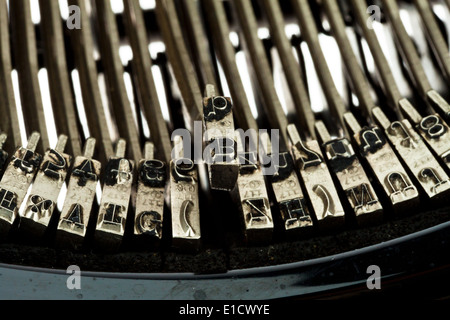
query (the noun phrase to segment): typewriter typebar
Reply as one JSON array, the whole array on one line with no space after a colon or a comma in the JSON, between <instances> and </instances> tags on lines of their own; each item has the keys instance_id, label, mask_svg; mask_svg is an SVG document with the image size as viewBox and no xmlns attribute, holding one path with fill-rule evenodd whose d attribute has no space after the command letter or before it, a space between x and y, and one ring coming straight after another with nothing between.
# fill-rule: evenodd
<instances>
[{"instance_id":1,"label":"typewriter typebar","mask_svg":"<svg viewBox=\"0 0 450 320\"><path fill-rule=\"evenodd\" d=\"M380 267L385 285L448 272L450 229L450 0L349 0L79 0L57 1L0 0L0 274L37 268L39 274L64 274L69 266L79 267L85 280L106 273L108 279L152 283L152 290L133 285L136 297L205 298L264 298L337 293L339 288L365 292L368 266ZM105 296L119 289L105 289L100 281L90 283L96 294ZM7 285L0 288L0 298L13 289ZM24 287L38 286L31 282L21 282Z\"/></svg>"},{"instance_id":2,"label":"typewriter typebar","mask_svg":"<svg viewBox=\"0 0 450 320\"><path fill-rule=\"evenodd\" d=\"M134 171L134 162L125 158L126 141L122 139L118 141L115 155L111 156L105 168L104 186L100 203L96 228L95 233L95 240L100 247L109 247L113 249L117 247L121 244L125 231L126 222L128 217L128 209L133 185Z\"/></svg>"},{"instance_id":3,"label":"typewriter typebar","mask_svg":"<svg viewBox=\"0 0 450 320\"><path fill-rule=\"evenodd\" d=\"M135 203L136 203L134 227L134 234L135 238L151 238L147 241L156 240L153 242L159 242L162 237L162 228L164 213L165 191L167 179L167 165L163 162L154 158L154 145L150 142L145 145L144 156L146 157L139 163L138 170L138 183Z\"/></svg>"},{"instance_id":4,"label":"typewriter typebar","mask_svg":"<svg viewBox=\"0 0 450 320\"><path fill-rule=\"evenodd\" d=\"M55 244L71 248L80 249L85 241L87 232L88 223L89 223L95 199L97 186L101 172L101 163L93 158L96 142L95 138L89 138L86 142L83 155L75 158L72 172L67 189L67 193L58 223Z\"/></svg>"},{"instance_id":5,"label":"typewriter typebar","mask_svg":"<svg viewBox=\"0 0 450 320\"><path fill-rule=\"evenodd\" d=\"M183 144L183 138L176 135L174 143L174 159L170 164L170 179L171 201L172 223L172 237L174 247L181 247L185 246L187 250L191 249L196 250L200 248L201 233L200 224L199 191L199 182L197 168L193 160L185 157L185 148Z\"/></svg>"},{"instance_id":6,"label":"typewriter typebar","mask_svg":"<svg viewBox=\"0 0 450 320\"><path fill-rule=\"evenodd\" d=\"M2 236L9 232L16 219L20 220L19 209L26 196L29 186L30 186L39 167L42 159L41 155L35 152L40 136L38 133L33 133L28 143L27 147L20 147L12 157L4 173L0 183L2 197L1 210Z\"/></svg>"},{"instance_id":7,"label":"typewriter typebar","mask_svg":"<svg viewBox=\"0 0 450 320\"><path fill-rule=\"evenodd\" d=\"M237 160L236 143L234 136L235 129L232 108L232 103L231 98L227 98L215 95L215 89L213 85L208 85L206 89L206 97L203 101L205 138L207 145L206 150L211 150L204 155L211 158L207 159L211 188L221 190L232 190L236 182L239 168Z\"/></svg>"},{"instance_id":8,"label":"typewriter typebar","mask_svg":"<svg viewBox=\"0 0 450 320\"><path fill-rule=\"evenodd\" d=\"M25 209L21 214L21 219L19 227L22 232L29 233L37 237L42 237L52 218L61 188L65 181L67 175L68 169L71 165L71 156L63 153L68 137L63 135L59 137L56 147L46 152L42 159L42 163L36 175L27 201Z\"/></svg>"}]
</instances>

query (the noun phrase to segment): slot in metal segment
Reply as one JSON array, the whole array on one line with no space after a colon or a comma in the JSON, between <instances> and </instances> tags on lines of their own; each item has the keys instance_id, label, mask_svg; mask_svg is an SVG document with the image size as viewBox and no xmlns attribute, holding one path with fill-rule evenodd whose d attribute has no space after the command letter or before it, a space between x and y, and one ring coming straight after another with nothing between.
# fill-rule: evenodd
<instances>
[{"instance_id":1,"label":"slot in metal segment","mask_svg":"<svg viewBox=\"0 0 450 320\"><path fill-rule=\"evenodd\" d=\"M340 9L336 0L324 0L323 4L331 29L331 31L338 45L347 73L352 76L346 78L350 81L353 90L354 90L358 98L360 108L362 108L362 112L366 118L372 119L373 100L370 94L370 89L369 85L354 53L346 32L346 28Z\"/></svg>"},{"instance_id":2,"label":"slot in metal segment","mask_svg":"<svg viewBox=\"0 0 450 320\"><path fill-rule=\"evenodd\" d=\"M280 147L284 149L288 140L287 130L286 130L288 123L277 94L275 88L272 75L268 61L266 57L264 46L258 37L257 30L257 24L251 1L242 0L233 1L241 30L245 40L246 53L251 61L253 71L259 87L259 91L263 97L264 110L267 114L271 125L273 129L279 129L281 139Z\"/></svg>"}]
</instances>

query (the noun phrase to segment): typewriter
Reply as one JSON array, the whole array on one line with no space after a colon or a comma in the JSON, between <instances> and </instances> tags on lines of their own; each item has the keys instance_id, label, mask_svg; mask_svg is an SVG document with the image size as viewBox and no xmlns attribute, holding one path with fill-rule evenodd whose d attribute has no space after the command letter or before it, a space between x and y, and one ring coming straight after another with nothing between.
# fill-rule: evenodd
<instances>
[{"instance_id":1,"label":"typewriter","mask_svg":"<svg viewBox=\"0 0 450 320\"><path fill-rule=\"evenodd\" d=\"M2 298L133 299L240 299L327 298L399 294L448 298L450 230L450 92L447 84L450 79L450 1L276 0L9 0L0 2L0 159L0 277ZM69 279L81 274L82 288L70 288Z\"/></svg>"}]
</instances>

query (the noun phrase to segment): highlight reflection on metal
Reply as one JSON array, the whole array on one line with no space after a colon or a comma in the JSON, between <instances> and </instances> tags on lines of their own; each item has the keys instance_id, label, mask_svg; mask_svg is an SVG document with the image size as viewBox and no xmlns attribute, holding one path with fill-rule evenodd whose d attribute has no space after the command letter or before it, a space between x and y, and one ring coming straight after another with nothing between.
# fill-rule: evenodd
<instances>
[{"instance_id":1,"label":"highlight reflection on metal","mask_svg":"<svg viewBox=\"0 0 450 320\"><path fill-rule=\"evenodd\" d=\"M31 136L26 147L21 147L17 149L6 169L0 183L0 221L1 235L4 236L9 232L15 220L18 216L18 211L36 174L42 159L41 155L35 152L38 143L40 138L40 134L35 132Z\"/></svg>"},{"instance_id":2,"label":"highlight reflection on metal","mask_svg":"<svg viewBox=\"0 0 450 320\"><path fill-rule=\"evenodd\" d=\"M93 207L98 182L101 170L101 164L99 161L92 159L95 150L96 140L90 137L86 142L83 156L76 157L74 161L72 173L69 182L63 207L57 228L57 237L55 243L62 246L67 246L79 249L82 245L85 239L88 225Z\"/></svg>"},{"instance_id":3,"label":"highlight reflection on metal","mask_svg":"<svg viewBox=\"0 0 450 320\"><path fill-rule=\"evenodd\" d=\"M138 169L138 182L136 198L136 205L134 227L134 234L135 238L143 236L152 240L160 240L162 237L162 233L164 210L165 189L167 180L167 168L165 163L154 158L154 145L150 142L146 144L144 154L145 158L140 163Z\"/></svg>"},{"instance_id":4,"label":"highlight reflection on metal","mask_svg":"<svg viewBox=\"0 0 450 320\"><path fill-rule=\"evenodd\" d=\"M236 144L234 133L235 129L233 117L232 104L231 99L215 95L215 89L213 85L207 85L205 96L203 103L203 112L204 110L203 120L205 131L205 156L209 157L207 162L209 171L210 185L212 189L231 191L233 189L237 179L239 168L237 159Z\"/></svg>"},{"instance_id":5,"label":"highlight reflection on metal","mask_svg":"<svg viewBox=\"0 0 450 320\"><path fill-rule=\"evenodd\" d=\"M105 169L105 177L95 234L95 242L100 247L108 247L108 249L114 249L121 244L124 235L133 181L134 161L123 158L125 157L126 142L122 139L117 142L116 155L110 158Z\"/></svg>"},{"instance_id":6,"label":"highlight reflection on metal","mask_svg":"<svg viewBox=\"0 0 450 320\"><path fill-rule=\"evenodd\" d=\"M314 140L305 142L306 146L304 145L296 128L295 125L288 125L288 133L293 144L292 151L293 155L309 196L319 228L325 229L342 227L345 222L345 213L335 187L330 173L327 166L323 160L318 142Z\"/></svg>"},{"instance_id":7,"label":"highlight reflection on metal","mask_svg":"<svg viewBox=\"0 0 450 320\"><path fill-rule=\"evenodd\" d=\"M199 197L199 188L197 168L193 161L184 157L184 153L183 140L180 136L176 136L174 140L174 157L170 164L170 182L172 237L172 244L174 248L180 248L198 250L200 246L201 235L200 224Z\"/></svg>"}]
</instances>

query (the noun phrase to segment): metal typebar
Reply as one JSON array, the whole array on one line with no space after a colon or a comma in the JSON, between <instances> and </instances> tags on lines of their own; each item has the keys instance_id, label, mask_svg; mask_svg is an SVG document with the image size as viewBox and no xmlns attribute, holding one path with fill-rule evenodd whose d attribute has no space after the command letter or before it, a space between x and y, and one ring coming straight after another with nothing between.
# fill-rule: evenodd
<instances>
[{"instance_id":1,"label":"metal typebar","mask_svg":"<svg viewBox=\"0 0 450 320\"><path fill-rule=\"evenodd\" d=\"M152 73L152 63L148 48L148 37L144 21L143 13L138 0L124 1L124 16L125 25L130 44L133 51L133 73L136 78L135 82L137 86L138 98L143 111L150 128L152 141L156 148L155 153L156 157L169 164L171 157L171 149L172 149L170 137L166 122L163 117Z\"/></svg>"},{"instance_id":2,"label":"metal typebar","mask_svg":"<svg viewBox=\"0 0 450 320\"><path fill-rule=\"evenodd\" d=\"M214 85L207 85L203 105L204 110L203 123L205 131L204 138L205 150L204 154L205 160L208 165L210 185L212 189L230 191L234 189L239 171L239 165L237 157L234 120L233 115L233 107L231 99L220 96L216 96Z\"/></svg>"},{"instance_id":3,"label":"metal typebar","mask_svg":"<svg viewBox=\"0 0 450 320\"><path fill-rule=\"evenodd\" d=\"M434 52L439 62L439 65L444 75L449 82L450 80L450 55L448 50L448 46L440 29L438 25L430 4L429 1L423 0L414 0L415 5L423 21L422 25L427 34L431 44Z\"/></svg>"},{"instance_id":4,"label":"metal typebar","mask_svg":"<svg viewBox=\"0 0 450 320\"><path fill-rule=\"evenodd\" d=\"M270 165L275 165L274 172L269 172L266 164L264 166L275 195L276 200L279 206L284 226L283 227L285 232L303 232L303 229L311 227L313 223L309 213L310 209L306 202L300 183L300 181L295 171L295 167L292 155L288 152L289 140L287 128L288 126L288 120L283 110L274 86L274 81L266 55L261 41L257 35L257 24L255 15L250 1L236 1L235 3L240 25L244 35L246 46L260 90L263 96L264 109L268 115L269 120L271 127L280 130L281 134L275 137L271 137L265 132L260 138L260 143L267 155L271 158ZM278 150L272 150L274 142L278 143Z\"/></svg>"},{"instance_id":5,"label":"metal typebar","mask_svg":"<svg viewBox=\"0 0 450 320\"><path fill-rule=\"evenodd\" d=\"M285 33L283 15L280 7L277 1L264 0L263 3L268 20L272 37L278 51L289 88L290 93L292 97L300 126L306 129L310 138L314 140L316 136L314 126L315 116L311 109L307 91L299 70L300 66L295 59L292 49L292 46Z\"/></svg>"},{"instance_id":6,"label":"metal typebar","mask_svg":"<svg viewBox=\"0 0 450 320\"><path fill-rule=\"evenodd\" d=\"M98 249L104 251L114 251L119 249L122 243L125 232L125 228L129 213L130 198L132 192L134 176L134 169L135 165L134 161L125 158L126 152L126 141L120 138L116 146L116 151L115 155L110 157L108 162L105 167L105 173L104 182L96 226L94 237L95 244L93 245Z\"/></svg>"},{"instance_id":7,"label":"metal typebar","mask_svg":"<svg viewBox=\"0 0 450 320\"><path fill-rule=\"evenodd\" d=\"M98 81L97 67L94 57L94 48L90 18L86 8L86 4L84 0L70 0L68 4L79 6L82 29L74 29L69 31L72 41L72 47L74 51L75 64L79 74L84 106L86 113L90 135L96 139L98 147L99 154L98 158L102 163L106 163L107 159L114 154L112 141L109 133L105 114L102 103Z\"/></svg>"},{"instance_id":8,"label":"metal typebar","mask_svg":"<svg viewBox=\"0 0 450 320\"><path fill-rule=\"evenodd\" d=\"M83 155L75 158L73 165L72 173L68 184L67 191L57 227L55 242L56 247L71 248L76 250L81 249L86 242L88 225L91 217L96 217L92 212L94 205L95 196L101 170L101 163L92 158L95 152L95 146L96 142L94 138L88 138L85 144Z\"/></svg>"},{"instance_id":9,"label":"metal typebar","mask_svg":"<svg viewBox=\"0 0 450 320\"><path fill-rule=\"evenodd\" d=\"M239 165L239 172L236 185L233 191L232 195L242 214L245 242L253 244L266 243L272 239L273 231L273 222L266 183L262 170L258 152L259 142L258 125L251 111L249 103L236 62L235 56L236 52L229 39L230 29L222 1L208 0L203 2L208 13L207 20L213 41L214 49L223 68L234 104L234 115L237 121L237 128L245 130L248 141L238 132L235 136L237 153Z\"/></svg>"},{"instance_id":10,"label":"metal typebar","mask_svg":"<svg viewBox=\"0 0 450 320\"><path fill-rule=\"evenodd\" d=\"M360 150L361 155L366 159L372 169L373 174L379 184L388 196L389 202L394 214L398 215L410 212L419 204L419 196L417 188L415 187L406 171L392 149L389 143L384 136L382 129L375 127L362 127L351 112L344 114L344 118L355 143Z\"/></svg>"},{"instance_id":11,"label":"metal typebar","mask_svg":"<svg viewBox=\"0 0 450 320\"><path fill-rule=\"evenodd\" d=\"M201 248L202 234L200 220L199 193L199 181L197 167L193 161L185 156L185 152L183 140L182 136L175 136L174 141L174 157L170 164L170 173L171 211L172 217L171 221L172 229L172 245L174 249L191 250L195 251Z\"/></svg>"},{"instance_id":12,"label":"metal typebar","mask_svg":"<svg viewBox=\"0 0 450 320\"><path fill-rule=\"evenodd\" d=\"M427 146L420 134L415 131L410 122L406 119L399 121L390 121L379 107L373 109L374 116L376 120L385 131L386 135L412 174L413 180L417 186L419 186L428 199L432 199L435 202L447 201L450 194L450 183L449 176L434 156Z\"/></svg>"},{"instance_id":13,"label":"metal typebar","mask_svg":"<svg viewBox=\"0 0 450 320\"><path fill-rule=\"evenodd\" d=\"M349 135L339 138L333 139L323 121L317 121L315 125L318 138L331 171L346 196L346 202L353 212L353 216L360 225L379 222L383 216L383 209L370 179L354 150L351 144ZM320 68L317 73L321 74L320 79L328 103L334 115L340 119L344 119L346 106L338 92L324 56L322 49L318 41L319 36L317 28L313 25L308 25L307 29L302 31L311 50L312 55L316 68ZM297 7L302 5L302 11L307 10L308 3L297 3ZM338 123L337 128L347 133L345 126L340 129ZM370 109L368 106L365 110L366 115L370 113ZM312 20L307 23L316 23ZM368 98L365 97L367 103Z\"/></svg>"},{"instance_id":14,"label":"metal typebar","mask_svg":"<svg viewBox=\"0 0 450 320\"><path fill-rule=\"evenodd\" d=\"M32 183L41 163L42 157L36 150L40 139L39 133L33 131L26 147L18 147L11 159L0 182L0 237L7 236L17 219L20 219L19 210L27 194L29 188Z\"/></svg>"},{"instance_id":15,"label":"metal typebar","mask_svg":"<svg viewBox=\"0 0 450 320\"><path fill-rule=\"evenodd\" d=\"M322 121L317 121L315 125L319 141L320 141L331 170L345 194L347 202L353 213L352 218L355 219L358 225L367 225L381 222L383 217L383 208L373 185L364 167L358 157L350 141L348 138L332 139L325 125Z\"/></svg>"},{"instance_id":16,"label":"metal typebar","mask_svg":"<svg viewBox=\"0 0 450 320\"><path fill-rule=\"evenodd\" d=\"M448 191L448 186L444 183L439 183L439 181L433 181L433 177L424 178L423 173L431 172L436 174L437 179L448 180L448 176L439 164L418 133L412 127L409 121L405 119L391 122L380 108L375 106L370 96L366 98L363 97L365 91L369 92L369 84L367 80L364 76L361 68L351 47L345 32L345 25L336 0L325 0L323 3L327 13L332 29L341 51L345 58L344 62L347 67L347 72L351 83L358 97L365 101L364 105L366 112L370 114L370 118L375 120L383 129L386 136L392 144L400 157L413 174L412 176L415 183L421 186L423 192L425 192L429 198L439 200L447 195ZM402 104L407 102L403 99Z\"/></svg>"},{"instance_id":17,"label":"metal typebar","mask_svg":"<svg viewBox=\"0 0 450 320\"><path fill-rule=\"evenodd\" d=\"M191 51L193 55L193 60L197 70L200 87L204 88L208 85L213 85L216 89L216 93L220 95L220 81L218 81L210 53L210 49L205 30L204 29L202 17L200 16L199 9L200 0L189 1L180 1L182 10L186 20L183 26L187 31L189 36L188 40L191 45Z\"/></svg>"},{"instance_id":18,"label":"metal typebar","mask_svg":"<svg viewBox=\"0 0 450 320\"><path fill-rule=\"evenodd\" d=\"M66 60L66 54L64 44L63 27L59 7L59 3L56 1L39 0L41 16L44 17L41 21L43 42L45 47L45 64L48 71L49 83L55 123L58 134L62 134L68 136L67 152L75 157L80 156L82 152L81 140L78 128L78 122L74 99L69 78L69 72Z\"/></svg>"},{"instance_id":19,"label":"metal typebar","mask_svg":"<svg viewBox=\"0 0 450 320\"><path fill-rule=\"evenodd\" d=\"M275 129L279 129L281 139L280 148L286 148L288 140L287 129L288 122L280 103L275 88L268 60L267 60L264 47L257 34L257 23L252 6L251 1L239 0L232 3L235 5L235 11L239 21L240 29L245 39L245 45L248 53L248 57L252 62L253 70L257 80L263 99L264 110L267 114L271 126Z\"/></svg>"},{"instance_id":20,"label":"metal typebar","mask_svg":"<svg viewBox=\"0 0 450 320\"><path fill-rule=\"evenodd\" d=\"M343 115L346 111L346 107L341 96L337 90L321 47L319 40L317 27L311 9L307 0L293 0L292 2L296 16L300 25L302 35L307 43L319 78L331 112L335 119L339 121L342 130L346 130L343 119Z\"/></svg>"},{"instance_id":21,"label":"metal typebar","mask_svg":"<svg viewBox=\"0 0 450 320\"><path fill-rule=\"evenodd\" d=\"M115 16L112 10L110 0L95 0L96 10L97 25L99 33L99 39L101 58L105 68L105 74L109 90L110 101L113 111L116 125L120 136L127 140L127 150L128 158L133 159L137 164L142 158L142 153L139 140L138 131L134 119L128 96L126 91L123 74L124 74L123 66L119 54L119 36Z\"/></svg>"},{"instance_id":22,"label":"metal typebar","mask_svg":"<svg viewBox=\"0 0 450 320\"><path fill-rule=\"evenodd\" d=\"M390 101L397 110L399 120L403 119L403 115L409 120L415 129L422 137L432 151L437 157L440 162L449 173L450 165L450 147L449 145L450 129L443 119L437 114L431 114L423 116L418 112L408 100L400 95L396 83L393 78L388 62L372 29L368 28L366 22L366 10L360 1L352 0L355 15L368 44L380 75L382 76L383 84L387 95L393 97L398 100ZM439 95L436 100L442 100ZM428 93L433 95L433 90ZM386 77L386 74L390 74L390 77ZM447 102L443 101L444 105Z\"/></svg>"},{"instance_id":23,"label":"metal typebar","mask_svg":"<svg viewBox=\"0 0 450 320\"><path fill-rule=\"evenodd\" d=\"M50 221L55 218L53 214L56 208L58 197L62 187L65 183L66 177L71 166L71 156L65 153L64 150L68 140L68 136L60 135L57 144L54 148L48 150L43 157L40 167L33 182L30 193L23 212L20 212L21 220L19 229L24 237L29 237L34 240L42 239L50 224Z\"/></svg>"},{"instance_id":24,"label":"metal typebar","mask_svg":"<svg viewBox=\"0 0 450 320\"><path fill-rule=\"evenodd\" d=\"M13 88L11 74L12 69L11 60L10 35L9 28L9 22L6 1L2 0L0 3L0 111L3 115L0 118L1 131L6 133L9 138L6 142L4 148L9 153L13 153L17 147L22 144L21 135Z\"/></svg>"},{"instance_id":25,"label":"metal typebar","mask_svg":"<svg viewBox=\"0 0 450 320\"><path fill-rule=\"evenodd\" d=\"M252 129L253 133L258 131L258 124L252 114L249 103L236 62L235 54L235 50L229 39L230 31L230 27L224 10L222 1L216 0L204 0L205 9L208 13L206 17L212 33L212 39L214 44L214 48L223 69L228 82L235 109L236 110L234 114L238 127L244 130ZM258 149L258 136L252 136L253 142Z\"/></svg>"},{"instance_id":26,"label":"metal typebar","mask_svg":"<svg viewBox=\"0 0 450 320\"><path fill-rule=\"evenodd\" d=\"M402 114L397 103L403 98L397 85L391 69L375 32L373 29L364 27L367 22L367 17L366 8L361 1L352 1L354 15L357 24L361 26L361 30L366 41L369 47L377 69L378 71L377 75L380 77L382 86L387 99L388 104L397 114L400 118Z\"/></svg>"},{"instance_id":27,"label":"metal typebar","mask_svg":"<svg viewBox=\"0 0 450 320\"><path fill-rule=\"evenodd\" d=\"M202 103L202 96L194 68L187 50L180 24L178 20L174 0L158 0L156 7L157 18L166 47L166 51L179 88L183 97L184 103L186 110L184 110L185 124L192 133L195 121L201 121L203 113Z\"/></svg>"},{"instance_id":28,"label":"metal typebar","mask_svg":"<svg viewBox=\"0 0 450 320\"><path fill-rule=\"evenodd\" d=\"M27 132L38 131L41 136L41 142L37 148L38 152L42 154L50 147L41 93L38 77L38 59L36 45L36 38L34 26L31 17L31 11L30 2L26 0L10 1L10 13L13 35L12 39L16 65L19 77L20 91L21 100L25 123Z\"/></svg>"},{"instance_id":29,"label":"metal typebar","mask_svg":"<svg viewBox=\"0 0 450 320\"><path fill-rule=\"evenodd\" d=\"M199 196L200 182L198 168L193 159L188 157L191 144L178 135L172 135L173 143L172 157L170 163L170 204L172 215L171 219L172 229L172 245L173 249L196 250L200 248L202 241L200 226L200 217ZM177 15L174 1L168 0L158 0L156 4L156 14L159 27L166 46L166 53L183 100L183 112L184 124L189 131L195 135L195 121L202 121L203 109L202 103L203 99L200 90L194 67L191 61Z\"/></svg>"},{"instance_id":30,"label":"metal typebar","mask_svg":"<svg viewBox=\"0 0 450 320\"><path fill-rule=\"evenodd\" d=\"M184 28L187 31L188 39L190 43L190 51L195 64L198 76L198 81L205 90L203 102L203 126L205 130L204 141L205 151L208 151L205 156L209 158L207 162L210 182L210 187L217 190L230 191L235 187L239 169L237 158L233 106L231 99L221 96L220 91L220 87L221 83L218 79L212 58L210 48L206 39L206 32L203 25L203 21L199 13L199 1L183 1L181 8L185 19Z\"/></svg>"},{"instance_id":31,"label":"metal typebar","mask_svg":"<svg viewBox=\"0 0 450 320\"><path fill-rule=\"evenodd\" d=\"M369 85L354 53L351 45L346 33L346 27L337 2L336 0L324 0L323 3L331 29L335 39L338 44L344 65L347 71L348 79L359 100L359 105L362 109L362 112L366 118L372 119L373 98L370 93L370 89Z\"/></svg>"},{"instance_id":32,"label":"metal typebar","mask_svg":"<svg viewBox=\"0 0 450 320\"><path fill-rule=\"evenodd\" d=\"M167 23L171 25L170 32L164 33L165 37L172 39L178 39L175 41L169 40L169 47L173 44L173 48L167 48L170 62L174 62L174 58L179 59L173 67L183 73L183 78L177 77L178 71L174 70L177 80L178 85L182 90L183 99L187 107L191 106L188 116L185 113L186 126L192 130L192 120L197 120L203 120L205 129L209 131L213 130L224 131L218 135L207 136L204 145L215 149L211 154L215 154L208 162L209 177L211 188L221 190L230 190L234 188L238 173L238 168L236 158L234 135L234 125L233 121L224 120L221 115L216 114L217 107L211 104L213 101L218 102L223 102L227 100L222 97L216 97L214 88L214 96L205 96L206 101L199 94L199 84L198 79L193 72L194 68L185 45L181 40L181 29L179 23L173 24L174 18L177 14L173 0L159 2L162 7L159 12L159 17L163 26ZM220 160L215 156L225 155L224 153L228 148L233 152L229 153L232 158L230 162ZM230 104L225 103L225 111L228 115L223 114L223 116L233 120L233 115ZM207 60L203 60L208 70L213 71L212 63ZM231 141L230 149L222 144L223 141ZM202 117L198 119L196 115L199 104ZM175 57L171 56L170 51L178 52ZM212 83L207 85L207 87L216 82L212 79ZM231 131L228 137L225 131ZM196 8L190 8L191 12ZM203 52L203 56L209 52ZM167 16L162 14L163 10ZM224 106L219 106L220 110Z\"/></svg>"},{"instance_id":33,"label":"metal typebar","mask_svg":"<svg viewBox=\"0 0 450 320\"><path fill-rule=\"evenodd\" d=\"M164 205L166 192L167 172L167 164L154 158L154 147L153 143L149 142L145 144L144 155L144 159L139 162L138 169L138 180L136 197L133 238L137 244L147 246L151 244L158 247L163 235Z\"/></svg>"},{"instance_id":34,"label":"metal typebar","mask_svg":"<svg viewBox=\"0 0 450 320\"><path fill-rule=\"evenodd\" d=\"M398 6L395 1L387 1L383 0L383 6L391 23L391 27L395 35L399 45L401 54L407 65L415 86L423 100L427 103L446 120L450 121L450 106L432 87L427 77L416 49L401 20Z\"/></svg>"}]
</instances>

